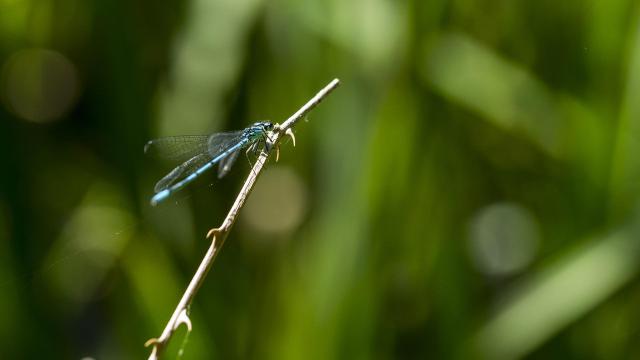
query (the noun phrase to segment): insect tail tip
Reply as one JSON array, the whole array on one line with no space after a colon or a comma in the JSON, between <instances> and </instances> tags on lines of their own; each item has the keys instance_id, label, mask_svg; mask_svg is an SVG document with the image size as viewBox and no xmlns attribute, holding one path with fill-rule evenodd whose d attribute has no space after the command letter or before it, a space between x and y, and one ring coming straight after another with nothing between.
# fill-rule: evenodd
<instances>
[{"instance_id":1,"label":"insect tail tip","mask_svg":"<svg viewBox=\"0 0 640 360\"><path fill-rule=\"evenodd\" d=\"M163 200L169 196L170 192L168 189L166 189L157 193L151 198L150 203L152 206L156 206L159 202Z\"/></svg>"}]
</instances>

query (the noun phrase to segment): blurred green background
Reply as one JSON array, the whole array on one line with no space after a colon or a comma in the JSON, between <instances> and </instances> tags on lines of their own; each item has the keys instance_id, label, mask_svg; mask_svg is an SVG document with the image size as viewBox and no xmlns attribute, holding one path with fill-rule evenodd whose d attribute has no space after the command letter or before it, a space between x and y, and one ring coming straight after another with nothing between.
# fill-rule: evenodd
<instances>
[{"instance_id":1,"label":"blurred green background","mask_svg":"<svg viewBox=\"0 0 640 360\"><path fill-rule=\"evenodd\" d=\"M514 358L617 359L640 358L640 218L637 210L640 197L640 4L636 1L386 1L191 0L170 2L106 0L0 0L0 358L139 359L149 356L143 342L160 334L208 245L205 231L220 224L250 167L242 158L228 176L218 181L213 171L157 208L149 205L154 183L174 166L144 156L142 149L147 139L168 135L208 133L242 128L257 120L283 121L333 78L341 78L342 85L296 127L297 147L285 143L278 164L271 160L192 306L193 329L184 348L184 359L425 359L510 359ZM175 358L187 331L179 330L165 358Z\"/></svg>"}]
</instances>

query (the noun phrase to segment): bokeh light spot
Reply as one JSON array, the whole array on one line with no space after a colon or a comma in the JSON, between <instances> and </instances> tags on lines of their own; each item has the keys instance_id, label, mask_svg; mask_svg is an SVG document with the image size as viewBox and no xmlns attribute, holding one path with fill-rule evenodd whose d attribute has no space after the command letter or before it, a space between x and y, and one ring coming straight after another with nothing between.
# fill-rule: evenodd
<instances>
[{"instance_id":1,"label":"bokeh light spot","mask_svg":"<svg viewBox=\"0 0 640 360\"><path fill-rule=\"evenodd\" d=\"M271 168L262 175L248 201L246 207L246 223L254 229L265 233L280 234L286 233L296 228L302 220L307 208L307 191L299 176L289 168L285 167Z\"/></svg>"},{"instance_id":2,"label":"bokeh light spot","mask_svg":"<svg viewBox=\"0 0 640 360\"><path fill-rule=\"evenodd\" d=\"M49 282L62 297L75 303L84 303L95 297L110 269L116 265L118 259L129 240L133 235L134 218L128 210L120 205L125 202L118 189L107 183L99 182L91 187L87 193L84 200L69 219L60 236L50 251L49 258L50 270L47 274L50 278Z\"/></svg>"},{"instance_id":3,"label":"bokeh light spot","mask_svg":"<svg viewBox=\"0 0 640 360\"><path fill-rule=\"evenodd\" d=\"M5 106L12 112L23 119L38 123L44 123L57 120L71 109L77 99L79 88L77 70L73 63L63 55L51 50L37 48L20 50L11 55L2 67L0 87L1 96Z\"/></svg>"},{"instance_id":4,"label":"bokeh light spot","mask_svg":"<svg viewBox=\"0 0 640 360\"><path fill-rule=\"evenodd\" d=\"M503 276L517 272L529 264L535 254L539 240L539 232L537 223L531 213L519 205L511 203L497 203L483 208L472 220L470 230L470 249L473 260L480 271L489 275Z\"/></svg>"}]
</instances>

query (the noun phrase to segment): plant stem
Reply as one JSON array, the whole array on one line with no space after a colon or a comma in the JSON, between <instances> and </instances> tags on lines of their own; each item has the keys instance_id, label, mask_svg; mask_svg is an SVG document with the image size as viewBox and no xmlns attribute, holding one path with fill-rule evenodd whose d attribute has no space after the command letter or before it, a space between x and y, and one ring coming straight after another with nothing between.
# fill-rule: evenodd
<instances>
[{"instance_id":1,"label":"plant stem","mask_svg":"<svg viewBox=\"0 0 640 360\"><path fill-rule=\"evenodd\" d=\"M331 92L340 84L339 79L334 79L295 113L280 125L276 125L265 151L262 151L247 178L235 201L220 227L212 229L206 235L212 238L211 244L166 326L160 336L146 341L145 346L154 346L148 360L158 360L166 348L172 336L180 324L185 324L191 332L191 321L188 316L188 309L226 239L236 219L239 212L253 188L258 177L261 173L274 147L277 148L282 137L287 134L293 137L291 130L296 124L301 119L314 108Z\"/></svg>"}]
</instances>

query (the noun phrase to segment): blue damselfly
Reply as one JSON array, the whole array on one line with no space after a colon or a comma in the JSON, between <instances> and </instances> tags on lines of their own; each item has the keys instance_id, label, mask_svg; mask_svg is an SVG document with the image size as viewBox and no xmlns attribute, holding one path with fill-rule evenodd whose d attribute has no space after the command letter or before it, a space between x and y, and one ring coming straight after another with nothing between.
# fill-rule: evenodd
<instances>
[{"instance_id":1,"label":"blue damselfly","mask_svg":"<svg viewBox=\"0 0 640 360\"><path fill-rule=\"evenodd\" d=\"M207 170L218 164L218 178L222 177L228 172L240 153L244 149L257 150L260 145L266 146L269 133L273 128L273 123L264 121L255 123L251 126L241 131L217 133L210 135L193 135L166 137L149 141L145 146L145 152L178 161L183 162L156 183L154 190L155 194L151 200L151 205L155 205L169 197L170 195L186 186Z\"/></svg>"}]
</instances>

